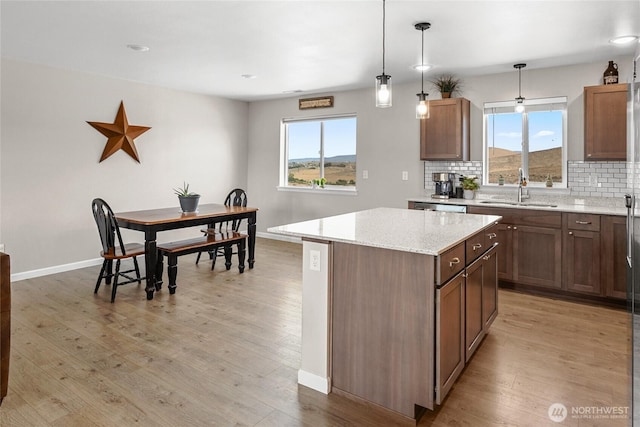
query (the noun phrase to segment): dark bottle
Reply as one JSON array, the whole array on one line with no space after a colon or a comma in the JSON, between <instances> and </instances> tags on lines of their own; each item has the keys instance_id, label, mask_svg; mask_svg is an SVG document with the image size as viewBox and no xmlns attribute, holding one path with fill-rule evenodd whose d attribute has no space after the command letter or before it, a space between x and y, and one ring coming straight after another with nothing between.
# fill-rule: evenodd
<instances>
[{"instance_id":1,"label":"dark bottle","mask_svg":"<svg viewBox=\"0 0 640 427\"><path fill-rule=\"evenodd\" d=\"M612 84L617 84L618 82L618 65L612 61L609 61L609 64L603 75L603 80L605 85Z\"/></svg>"}]
</instances>

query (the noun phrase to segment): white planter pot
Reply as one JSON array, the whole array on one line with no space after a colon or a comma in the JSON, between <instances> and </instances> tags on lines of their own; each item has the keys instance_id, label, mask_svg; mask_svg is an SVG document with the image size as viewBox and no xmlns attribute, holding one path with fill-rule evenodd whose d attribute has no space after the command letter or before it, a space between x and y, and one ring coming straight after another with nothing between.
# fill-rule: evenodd
<instances>
[{"instance_id":1,"label":"white planter pot","mask_svg":"<svg viewBox=\"0 0 640 427\"><path fill-rule=\"evenodd\" d=\"M466 190L466 188L463 192L463 198L469 200L474 199L475 195L475 191L471 190Z\"/></svg>"}]
</instances>

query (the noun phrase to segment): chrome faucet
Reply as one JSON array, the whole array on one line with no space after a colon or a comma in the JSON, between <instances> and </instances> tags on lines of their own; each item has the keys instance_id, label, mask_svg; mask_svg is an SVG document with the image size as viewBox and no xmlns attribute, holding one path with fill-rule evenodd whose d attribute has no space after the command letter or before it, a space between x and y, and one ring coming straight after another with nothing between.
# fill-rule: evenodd
<instances>
[{"instance_id":1,"label":"chrome faucet","mask_svg":"<svg viewBox=\"0 0 640 427\"><path fill-rule=\"evenodd\" d=\"M525 194L523 194L524 190L523 191L524 175L522 168L519 168L518 190L517 197L518 203L520 203L525 199L529 198L529 195Z\"/></svg>"}]
</instances>

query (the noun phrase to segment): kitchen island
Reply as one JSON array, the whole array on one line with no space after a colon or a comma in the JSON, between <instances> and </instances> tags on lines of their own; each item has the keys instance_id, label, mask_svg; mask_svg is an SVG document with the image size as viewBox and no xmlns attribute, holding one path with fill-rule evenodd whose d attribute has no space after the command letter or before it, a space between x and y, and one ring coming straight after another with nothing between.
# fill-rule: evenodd
<instances>
[{"instance_id":1,"label":"kitchen island","mask_svg":"<svg viewBox=\"0 0 640 427\"><path fill-rule=\"evenodd\" d=\"M298 374L299 383L324 393L338 392L377 404L410 418L418 418L424 408L433 409L442 401L497 314L497 283L495 255L495 234L490 230L501 217L385 208L367 210L270 228L269 232L303 238L302 335L301 367Z\"/></svg>"}]
</instances>

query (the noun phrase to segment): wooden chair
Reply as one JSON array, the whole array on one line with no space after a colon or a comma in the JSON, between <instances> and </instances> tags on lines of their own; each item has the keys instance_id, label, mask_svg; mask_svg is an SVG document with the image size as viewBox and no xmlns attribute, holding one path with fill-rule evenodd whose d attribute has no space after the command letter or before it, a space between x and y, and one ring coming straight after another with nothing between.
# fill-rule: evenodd
<instances>
[{"instance_id":1,"label":"wooden chair","mask_svg":"<svg viewBox=\"0 0 640 427\"><path fill-rule=\"evenodd\" d=\"M137 260L137 256L144 255L145 249L144 244L134 243L123 243L119 228L113 212L106 202L99 198L92 200L92 210L98 229L103 249L100 254L104 260L102 266L95 288L94 293L97 293L103 279L105 279L107 286L113 280L111 296L111 303L114 302L118 286L136 282L140 284L144 277L141 277ZM132 259L134 268L127 270L120 271L120 265L122 259ZM112 272L113 264L115 259L115 273ZM127 280L119 282L120 276ZM135 272L135 278L129 274Z\"/></svg>"},{"instance_id":2,"label":"wooden chair","mask_svg":"<svg viewBox=\"0 0 640 427\"><path fill-rule=\"evenodd\" d=\"M215 235L216 234L227 233L231 231L238 233L242 219L235 219L232 221L224 221L218 222L211 228L202 231L207 234ZM229 192L224 202L225 206L236 206L247 207L247 196L245 191L239 188L236 188ZM225 256L225 266L228 271L231 266L231 261L232 255L236 253L232 249L232 242L227 247L223 246L214 251L209 251L209 256L212 261L211 269L214 270L217 257L221 255ZM196 261L196 265L199 262L202 252L199 252Z\"/></svg>"},{"instance_id":3,"label":"wooden chair","mask_svg":"<svg viewBox=\"0 0 640 427\"><path fill-rule=\"evenodd\" d=\"M10 339L11 329L10 325L11 315L11 295L10 272L10 258L7 254L0 252L0 406L3 399L7 395L8 387L9 364L10 358Z\"/></svg>"}]
</instances>

